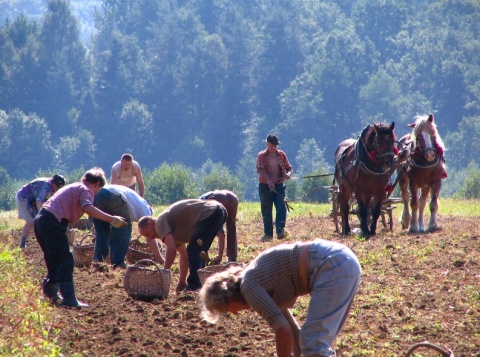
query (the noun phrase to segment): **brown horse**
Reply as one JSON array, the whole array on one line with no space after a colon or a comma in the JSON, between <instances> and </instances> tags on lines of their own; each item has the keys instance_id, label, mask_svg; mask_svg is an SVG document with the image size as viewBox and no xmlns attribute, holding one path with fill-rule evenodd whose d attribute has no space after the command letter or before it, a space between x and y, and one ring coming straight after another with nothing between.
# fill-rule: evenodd
<instances>
[{"instance_id":1,"label":"brown horse","mask_svg":"<svg viewBox=\"0 0 480 357\"><path fill-rule=\"evenodd\" d=\"M411 147L409 158L397 171L403 204L404 206L401 220L403 229L409 228L409 232L414 233L421 232L425 232L424 221L424 209L426 205L428 195L431 193L430 207L430 220L427 231L431 232L439 229L437 223L438 199L441 189L442 179L446 177L446 167L444 163L444 155L445 147L434 122L434 116L430 114L431 115L415 116L415 123L408 125L413 128L413 132L404 136L398 141L400 146L406 145ZM409 209L409 199L410 201L411 215ZM420 199L417 191L420 190Z\"/></svg>"},{"instance_id":2,"label":"brown horse","mask_svg":"<svg viewBox=\"0 0 480 357\"><path fill-rule=\"evenodd\" d=\"M393 121L390 126L386 123L377 123L368 125L362 132L357 140L347 139L340 143L335 152L335 180L339 186L339 202L342 221L342 232L345 236L351 232L348 217L350 209L350 196L354 193L359 211L361 235L367 238L376 234L377 221L381 211L381 207L386 195L385 189L389 181L390 175L395 164L395 157L397 150L395 146L396 136L394 132L395 124ZM368 209L373 198L373 206L370 227L368 225Z\"/></svg>"}]
</instances>

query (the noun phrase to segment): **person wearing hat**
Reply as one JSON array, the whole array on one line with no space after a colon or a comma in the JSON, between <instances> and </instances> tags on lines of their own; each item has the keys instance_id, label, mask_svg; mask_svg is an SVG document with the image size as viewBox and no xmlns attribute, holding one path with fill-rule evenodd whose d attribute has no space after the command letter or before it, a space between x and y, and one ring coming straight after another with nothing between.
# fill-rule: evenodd
<instances>
[{"instance_id":1,"label":"person wearing hat","mask_svg":"<svg viewBox=\"0 0 480 357\"><path fill-rule=\"evenodd\" d=\"M285 228L287 211L285 200L285 181L291 178L293 169L284 151L278 149L279 141L277 134L268 134L266 141L266 149L258 153L256 164L256 168L259 179L259 194L261 205L261 210L264 227L264 234L261 241L269 241L273 239L273 220L272 215L273 205L275 206L276 212L275 227L278 240L286 237Z\"/></svg>"},{"instance_id":2,"label":"person wearing hat","mask_svg":"<svg viewBox=\"0 0 480 357\"><path fill-rule=\"evenodd\" d=\"M61 175L55 174L52 178L42 177L36 179L23 186L16 194L16 199L19 219L26 220L21 232L21 237L20 248L25 249L27 238L33 227L35 217L42 206L59 188L65 186L66 182L65 178Z\"/></svg>"}]
</instances>

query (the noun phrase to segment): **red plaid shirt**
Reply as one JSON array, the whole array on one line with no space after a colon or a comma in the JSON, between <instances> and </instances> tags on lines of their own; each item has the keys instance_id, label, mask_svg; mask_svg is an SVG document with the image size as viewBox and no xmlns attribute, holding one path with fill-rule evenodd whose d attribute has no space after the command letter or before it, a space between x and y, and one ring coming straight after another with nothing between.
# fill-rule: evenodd
<instances>
[{"instance_id":1,"label":"red plaid shirt","mask_svg":"<svg viewBox=\"0 0 480 357\"><path fill-rule=\"evenodd\" d=\"M265 172L270 178L271 174L271 169L269 164L268 153L266 149L259 152L257 158L256 166L257 172L261 169L265 170ZM283 177L287 172L291 172L293 169L287 158L286 153L281 150L277 150L277 156L279 164L281 168L281 173ZM260 174L259 176L259 180L261 183L268 184Z\"/></svg>"}]
</instances>

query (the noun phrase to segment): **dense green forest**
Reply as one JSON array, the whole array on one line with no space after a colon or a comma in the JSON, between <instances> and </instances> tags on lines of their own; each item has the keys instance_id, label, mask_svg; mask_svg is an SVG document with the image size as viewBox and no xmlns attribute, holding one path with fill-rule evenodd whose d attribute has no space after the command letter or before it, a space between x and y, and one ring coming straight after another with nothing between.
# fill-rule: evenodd
<instances>
[{"instance_id":1,"label":"dense green forest","mask_svg":"<svg viewBox=\"0 0 480 357\"><path fill-rule=\"evenodd\" d=\"M71 1L7 0L0 3L0 55L0 179L32 179L39 172L49 170L69 172L80 167L101 166L108 174L112 164L125 152L131 152L148 173L163 164L182 165L195 171L208 161L230 170L245 185L245 197L253 198L256 191L255 158L269 132L277 132L298 176L331 169L335 147L343 139L356 136L366 124L378 121L395 122L398 137L405 134L414 115L433 113L448 150L446 155L449 172L445 193L454 194L472 177L479 178L480 112L480 3L476 0L287 0L258 0L240 1L218 0L131 0Z\"/></svg>"}]
</instances>

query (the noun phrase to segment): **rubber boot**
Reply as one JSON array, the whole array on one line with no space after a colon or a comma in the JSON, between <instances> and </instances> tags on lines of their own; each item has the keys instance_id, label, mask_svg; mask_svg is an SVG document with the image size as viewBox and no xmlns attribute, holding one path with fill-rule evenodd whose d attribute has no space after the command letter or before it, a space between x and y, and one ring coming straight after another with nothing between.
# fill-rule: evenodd
<instances>
[{"instance_id":1,"label":"rubber boot","mask_svg":"<svg viewBox=\"0 0 480 357\"><path fill-rule=\"evenodd\" d=\"M77 300L75 293L75 289L73 280L70 282L63 282L59 283L59 288L62 295L63 299L60 305L64 306L73 307L88 307L89 305L83 302Z\"/></svg>"},{"instance_id":2,"label":"rubber boot","mask_svg":"<svg viewBox=\"0 0 480 357\"><path fill-rule=\"evenodd\" d=\"M50 283L49 279L45 278L43 281L42 285L43 291L44 296L51 300L54 303L58 302L62 299L60 295L58 293L59 288L59 284L57 283Z\"/></svg>"}]
</instances>

